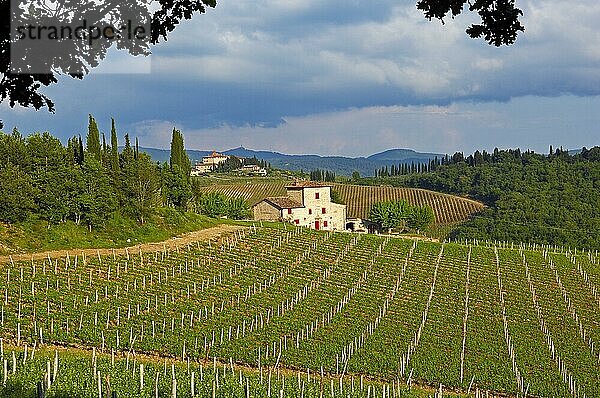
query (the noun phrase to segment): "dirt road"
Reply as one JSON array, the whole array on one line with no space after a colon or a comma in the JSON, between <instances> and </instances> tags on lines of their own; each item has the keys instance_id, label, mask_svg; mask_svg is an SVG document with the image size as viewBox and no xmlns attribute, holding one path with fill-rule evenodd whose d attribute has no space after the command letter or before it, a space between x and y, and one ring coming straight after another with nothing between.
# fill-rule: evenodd
<instances>
[{"instance_id":1,"label":"dirt road","mask_svg":"<svg viewBox=\"0 0 600 398\"><path fill-rule=\"evenodd\" d=\"M237 231L246 227L234 225L219 225L217 226L183 234L169 239L165 241L141 244L124 248L112 249L108 248L98 249L78 249L50 251L34 253L18 254L12 255L13 261L20 261L47 258L49 255L51 258L64 257L68 254L72 256L85 254L87 256L100 254L101 255L121 254L125 254L126 249L131 253L148 252L152 252L161 250L165 247L170 248L181 247L191 242L204 241ZM0 256L0 265L10 261L10 256Z\"/></svg>"}]
</instances>

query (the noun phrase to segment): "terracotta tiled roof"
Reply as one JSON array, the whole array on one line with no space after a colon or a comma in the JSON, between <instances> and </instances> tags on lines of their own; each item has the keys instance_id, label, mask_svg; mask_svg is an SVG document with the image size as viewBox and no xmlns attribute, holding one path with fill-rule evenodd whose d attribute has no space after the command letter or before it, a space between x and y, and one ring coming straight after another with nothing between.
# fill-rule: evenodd
<instances>
[{"instance_id":1,"label":"terracotta tiled roof","mask_svg":"<svg viewBox=\"0 0 600 398\"><path fill-rule=\"evenodd\" d=\"M213 151L210 155L206 156L203 157L206 158L212 158L223 157L227 157L226 155L218 153L215 151Z\"/></svg>"},{"instance_id":2,"label":"terracotta tiled roof","mask_svg":"<svg viewBox=\"0 0 600 398\"><path fill-rule=\"evenodd\" d=\"M268 197L263 200L271 204L280 209L295 208L300 208L304 207L302 204L296 201L291 199L288 197Z\"/></svg>"},{"instance_id":3,"label":"terracotta tiled roof","mask_svg":"<svg viewBox=\"0 0 600 398\"><path fill-rule=\"evenodd\" d=\"M326 183L320 182L310 181L298 180L291 184L286 186L286 188L295 188L314 187L330 187L331 185Z\"/></svg>"}]
</instances>

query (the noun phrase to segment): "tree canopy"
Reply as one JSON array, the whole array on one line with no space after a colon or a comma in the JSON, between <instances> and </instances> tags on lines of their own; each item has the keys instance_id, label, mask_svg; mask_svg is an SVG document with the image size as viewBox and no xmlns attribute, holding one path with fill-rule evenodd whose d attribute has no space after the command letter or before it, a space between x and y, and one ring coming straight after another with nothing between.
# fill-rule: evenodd
<instances>
[{"instance_id":1,"label":"tree canopy","mask_svg":"<svg viewBox=\"0 0 600 398\"><path fill-rule=\"evenodd\" d=\"M376 184L388 183L395 186L415 187L468 196L482 201L487 205L487 209L456 229L451 235L458 239L487 239L520 242L532 242L600 250L600 146L589 149L584 148L576 153L571 153L561 148L551 148L547 155L517 149L505 150L496 149L492 152L478 151L468 156L458 153L443 159L441 165L437 165L427 172L416 172L405 176L383 177L364 181Z\"/></svg>"},{"instance_id":2,"label":"tree canopy","mask_svg":"<svg viewBox=\"0 0 600 398\"><path fill-rule=\"evenodd\" d=\"M464 0L419 0L417 4L417 8L424 12L425 17L429 19L438 19L443 23L446 16L453 18L462 13L467 3L469 4L468 11L478 13L480 22L472 25L466 29L466 33L473 38L482 38L491 45L497 46L514 44L519 32L523 32L524 28L519 19L523 14L522 10L515 6L515 0L476 0L472 1Z\"/></svg>"},{"instance_id":3,"label":"tree canopy","mask_svg":"<svg viewBox=\"0 0 600 398\"><path fill-rule=\"evenodd\" d=\"M369 218L372 221L380 225L381 229L389 231L395 229L403 231L409 228L419 231L424 229L434 222L435 218L434 213L430 206L414 206L410 204L405 200L387 201L374 203L370 209Z\"/></svg>"},{"instance_id":4,"label":"tree canopy","mask_svg":"<svg viewBox=\"0 0 600 398\"><path fill-rule=\"evenodd\" d=\"M81 79L104 59L109 48L113 45L134 55L150 53L150 47L168 38L169 33L175 29L181 21L191 19L194 15L205 13L207 7L216 7L216 0L162 0L152 1L149 5L144 2L126 2L81 0L76 2L61 0L55 2L26 0L0 0L0 102L7 101L10 106L32 107L36 109L47 108L49 112L54 112L55 106L51 98L42 92L42 88L58 83L57 75L64 74ZM86 21L88 25L125 27L130 20L150 25L150 33L144 41L128 41L120 37L109 40L95 41L93 47L77 40L63 40L54 44L60 46L60 51L55 51L56 55L44 61L43 65L46 70L29 73L25 71L17 73L11 66L11 44L15 43L15 36L11 26L15 25L16 20L23 20L28 17L45 26L62 26ZM36 51L24 51L23 56L36 57ZM17 9L22 10L19 14L11 12Z\"/></svg>"},{"instance_id":5,"label":"tree canopy","mask_svg":"<svg viewBox=\"0 0 600 398\"><path fill-rule=\"evenodd\" d=\"M55 137L48 133L37 133L24 137L16 129L10 134L0 133L0 222L16 223L30 219L46 220L48 227L69 221L87 226L90 230L102 228L112 215L134 220L143 225L164 208L174 208L181 212L191 209L204 211L220 205L212 203L205 207L208 199L193 195L188 175L177 165L159 164L153 161L150 156L131 146L130 138L126 133L124 147L119 154L116 122L112 121L111 145L100 145L97 121L89 115L88 138L85 147L80 136L71 138L65 146ZM224 215L211 210L204 213L215 216L225 215L234 218L247 217L248 206L245 201L225 199ZM183 135L177 130L177 139L183 152ZM184 165L190 162L185 155Z\"/></svg>"}]
</instances>

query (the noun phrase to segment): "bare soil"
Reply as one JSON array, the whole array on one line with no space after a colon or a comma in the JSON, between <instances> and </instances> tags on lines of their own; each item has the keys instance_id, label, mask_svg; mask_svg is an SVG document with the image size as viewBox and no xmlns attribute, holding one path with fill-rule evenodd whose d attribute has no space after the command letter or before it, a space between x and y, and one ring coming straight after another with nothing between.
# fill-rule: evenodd
<instances>
[{"instance_id":1,"label":"bare soil","mask_svg":"<svg viewBox=\"0 0 600 398\"><path fill-rule=\"evenodd\" d=\"M153 252L162 250L167 247L171 249L184 246L190 243L198 241L204 241L220 237L226 234L232 233L246 227L235 225L222 224L217 226L187 233L176 236L164 241L158 242L140 244L124 248L112 249L108 248L96 249L83 249L61 250L19 254L0 256L0 264L10 261L11 257L13 261L24 261L34 259L40 259L49 257L54 258L64 257L68 254L72 256L85 254L87 256L101 254L99 255L125 254L127 250L131 253L148 252Z\"/></svg>"}]
</instances>

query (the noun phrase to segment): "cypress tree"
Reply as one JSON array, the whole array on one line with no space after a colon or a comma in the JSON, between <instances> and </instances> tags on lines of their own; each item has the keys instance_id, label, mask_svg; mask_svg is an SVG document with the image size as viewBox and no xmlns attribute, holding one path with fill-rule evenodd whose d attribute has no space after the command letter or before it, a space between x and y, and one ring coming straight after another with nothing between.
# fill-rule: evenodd
<instances>
[{"instance_id":1,"label":"cypress tree","mask_svg":"<svg viewBox=\"0 0 600 398\"><path fill-rule=\"evenodd\" d=\"M104 133L102 133L102 151L103 155L107 154L108 149L107 147L106 138Z\"/></svg>"},{"instance_id":2,"label":"cypress tree","mask_svg":"<svg viewBox=\"0 0 600 398\"><path fill-rule=\"evenodd\" d=\"M84 152L82 139L80 134L78 137L78 153L77 160L78 164L82 164L84 160Z\"/></svg>"},{"instance_id":3,"label":"cypress tree","mask_svg":"<svg viewBox=\"0 0 600 398\"><path fill-rule=\"evenodd\" d=\"M96 160L101 161L101 148L99 131L95 120L91 114L89 116L88 130L88 134L86 138L86 146L87 152L96 158Z\"/></svg>"},{"instance_id":4,"label":"cypress tree","mask_svg":"<svg viewBox=\"0 0 600 398\"><path fill-rule=\"evenodd\" d=\"M106 167L108 167L110 163L109 152L106 140L105 134L103 132L102 135L102 139L101 154L102 164Z\"/></svg>"},{"instance_id":5,"label":"cypress tree","mask_svg":"<svg viewBox=\"0 0 600 398\"><path fill-rule=\"evenodd\" d=\"M111 169L115 172L119 170L119 163L118 140L117 135L114 118L112 119L111 134L111 148L110 159Z\"/></svg>"},{"instance_id":6,"label":"cypress tree","mask_svg":"<svg viewBox=\"0 0 600 398\"><path fill-rule=\"evenodd\" d=\"M129 134L125 134L125 144L124 149L122 153L123 163L123 168L134 159L134 154L130 141Z\"/></svg>"},{"instance_id":7,"label":"cypress tree","mask_svg":"<svg viewBox=\"0 0 600 398\"><path fill-rule=\"evenodd\" d=\"M170 167L173 168L176 164L188 177L191 170L191 163L187 154L185 150L184 144L184 140L183 136L180 131L174 128L173 130L172 137L170 152Z\"/></svg>"}]
</instances>

